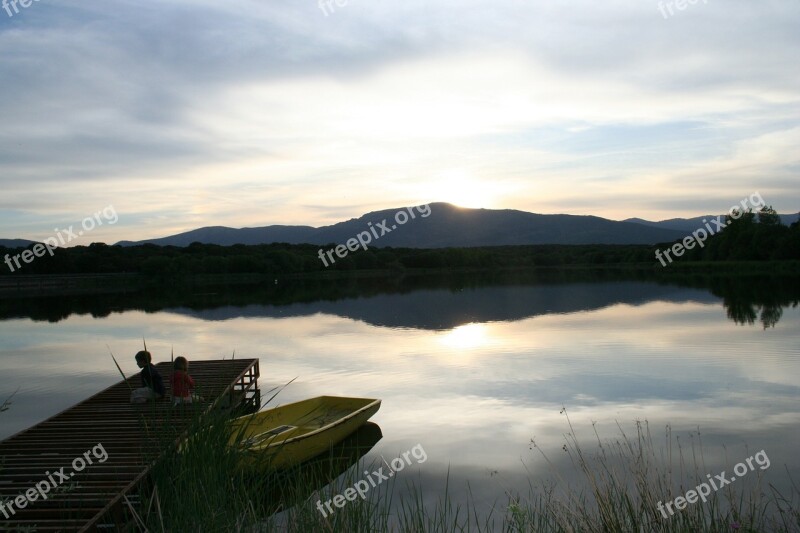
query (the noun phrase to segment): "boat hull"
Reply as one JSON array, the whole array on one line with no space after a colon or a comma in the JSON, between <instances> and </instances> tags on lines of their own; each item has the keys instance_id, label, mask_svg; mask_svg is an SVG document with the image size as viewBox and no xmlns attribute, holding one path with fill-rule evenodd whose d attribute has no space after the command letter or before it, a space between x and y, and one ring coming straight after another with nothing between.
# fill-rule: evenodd
<instances>
[{"instance_id":1,"label":"boat hull","mask_svg":"<svg viewBox=\"0 0 800 533\"><path fill-rule=\"evenodd\" d=\"M377 399L321 396L267 410L235 419L230 443L243 451L242 463L247 467L261 469L280 469L295 465L328 451L330 447L343 440L364 424L379 410L381 401Z\"/></svg>"}]
</instances>

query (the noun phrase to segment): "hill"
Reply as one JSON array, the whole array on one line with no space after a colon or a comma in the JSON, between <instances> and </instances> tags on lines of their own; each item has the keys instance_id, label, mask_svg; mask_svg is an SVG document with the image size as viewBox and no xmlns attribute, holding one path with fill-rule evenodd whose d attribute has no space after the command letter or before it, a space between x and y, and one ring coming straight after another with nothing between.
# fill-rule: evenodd
<instances>
[{"instance_id":1,"label":"hill","mask_svg":"<svg viewBox=\"0 0 800 533\"><path fill-rule=\"evenodd\" d=\"M34 241L23 239L0 239L0 247L11 248L24 248L36 243Z\"/></svg>"},{"instance_id":2,"label":"hill","mask_svg":"<svg viewBox=\"0 0 800 533\"><path fill-rule=\"evenodd\" d=\"M283 243L324 245L331 243L344 243L362 233L365 240L369 237L372 247L397 247L428 248L542 244L650 244L672 241L683 237L685 233L674 229L654 227L639 223L614 221L594 216L581 216L561 214L538 214L515 210L472 209L459 207L446 203L433 203L426 207L389 209L367 213L358 218L323 227L275 225L240 229L217 226L201 228L170 236L139 241L122 241L116 244L124 246L146 244L187 246L193 242L222 245Z\"/></svg>"},{"instance_id":3,"label":"hill","mask_svg":"<svg viewBox=\"0 0 800 533\"><path fill-rule=\"evenodd\" d=\"M630 218L623 221L626 222L631 222L653 227L680 231L686 234L704 226L704 221L709 221L718 215L706 215L689 218L678 218L668 219L656 222L638 218ZM798 214L778 214L783 225L788 226L797 221L800 217Z\"/></svg>"}]
</instances>

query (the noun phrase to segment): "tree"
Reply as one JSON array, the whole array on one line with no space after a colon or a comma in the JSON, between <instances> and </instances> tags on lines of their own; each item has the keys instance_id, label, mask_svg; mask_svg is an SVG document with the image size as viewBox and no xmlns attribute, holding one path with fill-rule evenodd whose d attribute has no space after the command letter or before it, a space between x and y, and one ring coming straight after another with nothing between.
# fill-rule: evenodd
<instances>
[{"instance_id":1,"label":"tree","mask_svg":"<svg viewBox=\"0 0 800 533\"><path fill-rule=\"evenodd\" d=\"M771 206L765 206L758 212L758 221L759 225L770 226L778 226L783 225L779 215L777 213Z\"/></svg>"}]
</instances>

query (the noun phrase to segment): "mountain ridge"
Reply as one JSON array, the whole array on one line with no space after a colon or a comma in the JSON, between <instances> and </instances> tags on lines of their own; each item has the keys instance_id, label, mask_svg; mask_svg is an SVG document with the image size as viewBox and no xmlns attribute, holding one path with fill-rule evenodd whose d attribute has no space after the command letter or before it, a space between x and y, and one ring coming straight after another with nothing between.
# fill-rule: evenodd
<instances>
[{"instance_id":1,"label":"mountain ridge","mask_svg":"<svg viewBox=\"0 0 800 533\"><path fill-rule=\"evenodd\" d=\"M275 225L235 229L223 226L209 226L160 238L117 242L122 246L153 244L164 246L187 246L194 242L227 246L237 244L267 244L273 242L285 242L291 244L343 244L359 235L371 246L427 248L539 244L652 244L680 239L684 235L674 230L654 228L641 224L610 220L590 215L540 214L511 209L462 208L446 203L438 202L422 206L372 211L359 217L322 227Z\"/></svg>"},{"instance_id":2,"label":"mountain ridge","mask_svg":"<svg viewBox=\"0 0 800 533\"><path fill-rule=\"evenodd\" d=\"M18 239L0 239L0 246L7 248L24 248L36 243L36 241L25 239Z\"/></svg>"},{"instance_id":3,"label":"mountain ridge","mask_svg":"<svg viewBox=\"0 0 800 533\"><path fill-rule=\"evenodd\" d=\"M134 246L146 244L185 247L194 242L227 246L238 244L251 245L275 243L329 245L339 245L360 237L370 247L390 247L431 248L551 244L655 244L672 242L681 239L718 215L710 215L688 218L675 218L658 221L634 218L617 221L591 215L542 214L512 209L464 208L442 202L419 206L372 211L363 215L330 225L317 227L305 225L274 225L238 228L223 226L207 226L163 237L139 240L123 240L114 244L122 246ZM37 242L27 239L0 239L0 246L7 248L24 248ZM783 224L788 225L798 220L798 215L779 215Z\"/></svg>"},{"instance_id":4,"label":"mountain ridge","mask_svg":"<svg viewBox=\"0 0 800 533\"><path fill-rule=\"evenodd\" d=\"M725 215L704 215L702 216L687 218L674 218L657 221L651 221L635 217L623 220L623 222L631 222L649 226L688 232L693 231L704 226L705 222L709 221L714 218ZM800 214L779 214L782 224L788 226L796 221L800 218Z\"/></svg>"}]
</instances>

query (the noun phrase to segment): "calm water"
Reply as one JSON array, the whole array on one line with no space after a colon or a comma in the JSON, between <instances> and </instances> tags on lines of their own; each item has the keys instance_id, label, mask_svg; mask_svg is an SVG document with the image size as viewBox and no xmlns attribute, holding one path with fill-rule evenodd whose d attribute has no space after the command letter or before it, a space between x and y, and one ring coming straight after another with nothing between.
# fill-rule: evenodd
<instances>
[{"instance_id":1,"label":"calm water","mask_svg":"<svg viewBox=\"0 0 800 533\"><path fill-rule=\"evenodd\" d=\"M628 433L635 433L634 420L647 420L660 444L666 423L687 442L700 429L709 473L718 473L763 448L772 462L765 479L779 487L788 484L787 467L798 480L800 429L800 313L796 280L693 280L683 285L619 279L546 279L526 276L509 279L433 278L393 282L377 281L281 282L275 287L230 291L219 288L185 292L41 299L3 299L0 327L0 398L17 391L10 410L0 415L0 438L4 438L116 382L120 378L108 352L112 350L127 374L137 372L133 356L145 339L156 360L169 360L171 350L192 360L231 357L260 357L262 391L297 379L279 394L279 404L322 394L381 397L383 406L374 418L384 435L366 458L390 460L420 443L429 460L406 469L393 479L421 482L427 499L439 496L449 467L451 492L462 494L468 480L477 503L505 502L504 492L549 479L553 472L530 447L531 438L549 455L558 473L569 477L568 459L560 448L569 429L561 408L565 405L578 435L590 445L593 421L603 438L618 436L617 421Z\"/></svg>"}]
</instances>

